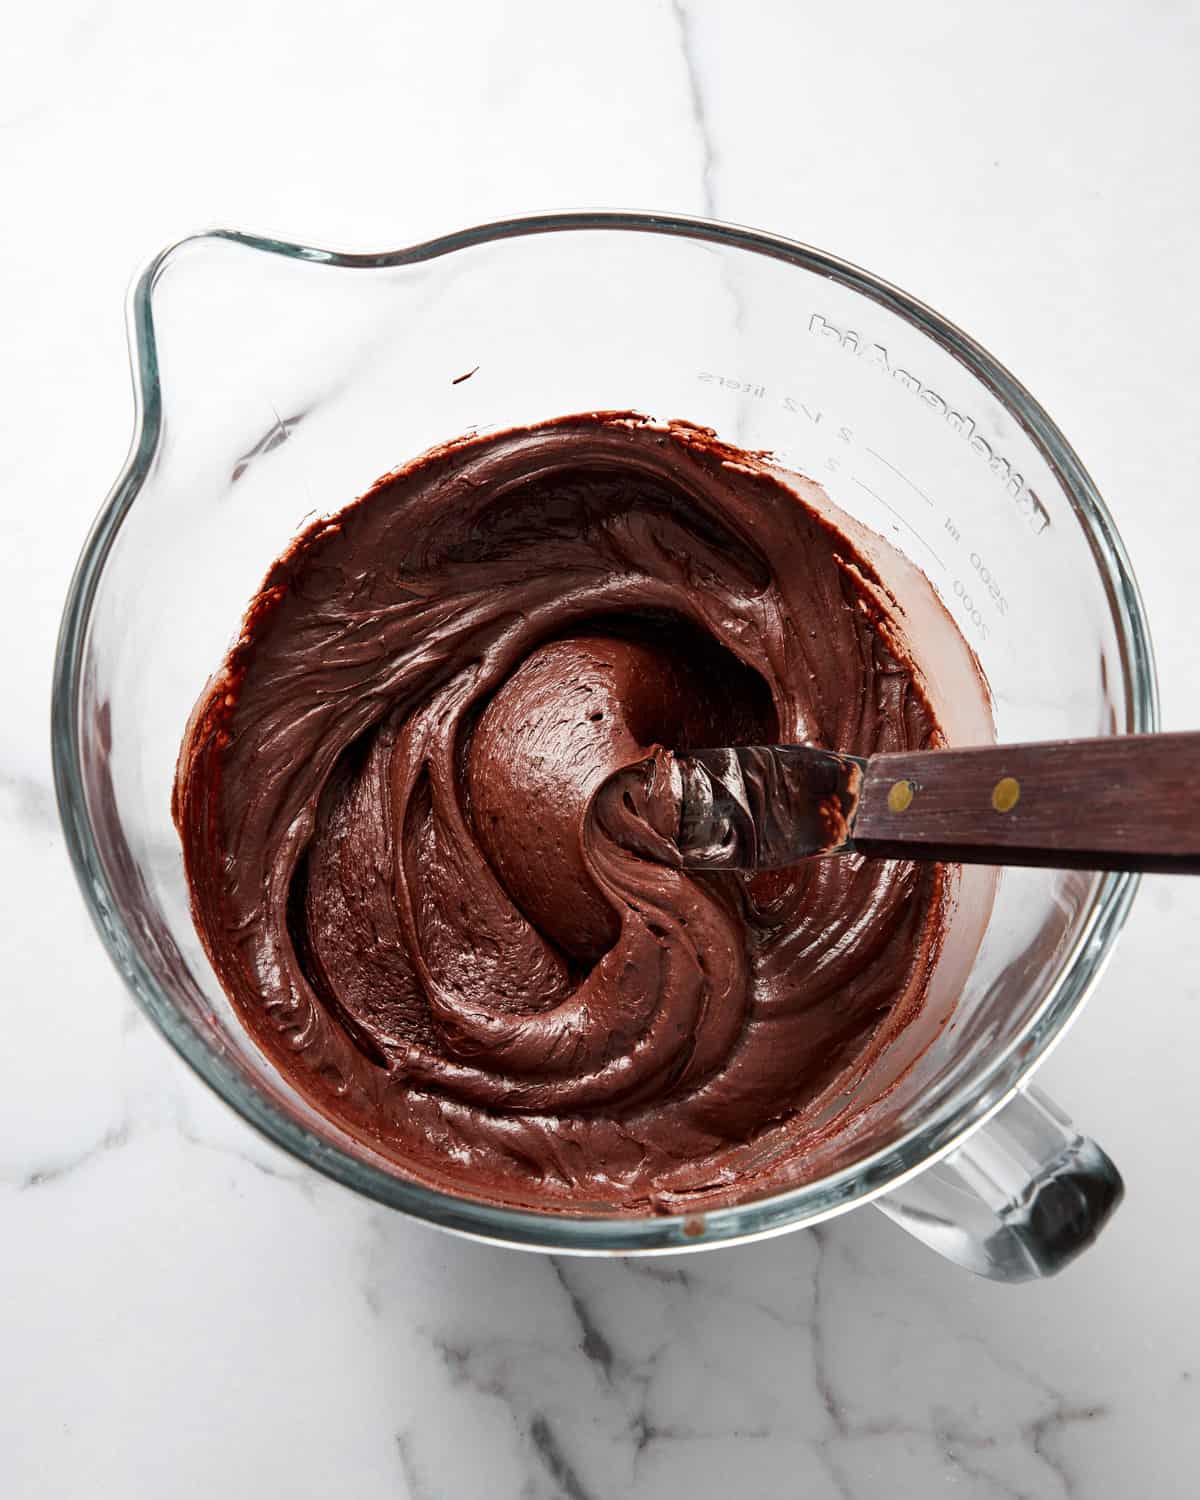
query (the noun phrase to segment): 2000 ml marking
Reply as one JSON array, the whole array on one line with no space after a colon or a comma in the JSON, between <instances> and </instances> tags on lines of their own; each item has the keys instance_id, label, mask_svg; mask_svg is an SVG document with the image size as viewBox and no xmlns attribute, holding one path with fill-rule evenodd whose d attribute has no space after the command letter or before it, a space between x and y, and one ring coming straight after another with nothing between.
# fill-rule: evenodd
<instances>
[{"instance_id":1,"label":"2000 ml marking","mask_svg":"<svg viewBox=\"0 0 1200 1500\"><path fill-rule=\"evenodd\" d=\"M1035 535L1040 535L1050 524L1049 514L1035 492L1005 457L977 432L974 419L953 409L944 397L926 385L913 373L892 363L886 346L878 343L865 344L856 331L837 327L815 312L810 318L809 331L873 366L911 392L933 412L943 418L952 432L967 442L969 450L985 461L990 472L996 476Z\"/></svg>"}]
</instances>

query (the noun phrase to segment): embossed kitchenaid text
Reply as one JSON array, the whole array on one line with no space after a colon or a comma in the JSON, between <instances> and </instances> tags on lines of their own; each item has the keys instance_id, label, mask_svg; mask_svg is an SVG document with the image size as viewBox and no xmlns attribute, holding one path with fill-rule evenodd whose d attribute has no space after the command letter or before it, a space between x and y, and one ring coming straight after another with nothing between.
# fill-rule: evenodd
<instances>
[{"instance_id":1,"label":"embossed kitchenaid text","mask_svg":"<svg viewBox=\"0 0 1200 1500\"><path fill-rule=\"evenodd\" d=\"M810 318L809 331L871 365L909 391L945 421L951 431L966 442L969 450L985 462L1035 534L1040 535L1050 524L1050 517L1036 493L1007 459L977 432L974 419L952 407L949 402L910 371L892 362L885 345L864 342L856 331L839 328L815 312Z\"/></svg>"}]
</instances>

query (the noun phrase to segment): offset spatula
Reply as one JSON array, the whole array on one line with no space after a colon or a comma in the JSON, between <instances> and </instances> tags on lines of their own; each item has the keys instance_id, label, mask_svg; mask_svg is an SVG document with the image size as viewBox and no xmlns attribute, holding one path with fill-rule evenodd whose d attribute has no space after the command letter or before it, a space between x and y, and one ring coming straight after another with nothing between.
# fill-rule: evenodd
<instances>
[{"instance_id":1,"label":"offset spatula","mask_svg":"<svg viewBox=\"0 0 1200 1500\"><path fill-rule=\"evenodd\" d=\"M662 829L684 868L718 869L787 867L809 857L850 852L873 858L1200 874L1200 733L1174 733L1015 745L882 754L865 759L806 746L738 747L682 753L620 773L645 796L651 790L675 827Z\"/></svg>"}]
</instances>

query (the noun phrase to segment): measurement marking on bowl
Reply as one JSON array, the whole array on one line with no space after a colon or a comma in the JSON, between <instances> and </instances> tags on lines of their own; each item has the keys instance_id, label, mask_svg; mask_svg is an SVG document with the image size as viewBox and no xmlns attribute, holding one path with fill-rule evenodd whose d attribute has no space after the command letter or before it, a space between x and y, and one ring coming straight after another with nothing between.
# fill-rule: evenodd
<instances>
[{"instance_id":1,"label":"measurement marking on bowl","mask_svg":"<svg viewBox=\"0 0 1200 1500\"><path fill-rule=\"evenodd\" d=\"M970 562L995 610L1003 617L1007 616L1009 611L1009 603L996 578L978 551L973 549L970 553Z\"/></svg>"},{"instance_id":2,"label":"measurement marking on bowl","mask_svg":"<svg viewBox=\"0 0 1200 1500\"><path fill-rule=\"evenodd\" d=\"M868 446L865 451L887 467L914 490L931 508L935 508L935 501L918 485L907 475L889 460L872 448Z\"/></svg>"},{"instance_id":3,"label":"measurement marking on bowl","mask_svg":"<svg viewBox=\"0 0 1200 1500\"><path fill-rule=\"evenodd\" d=\"M919 532L915 530L902 514L885 499L856 476L852 476L855 483L869 494L888 510L927 550L942 569L946 570L945 562Z\"/></svg>"}]
</instances>

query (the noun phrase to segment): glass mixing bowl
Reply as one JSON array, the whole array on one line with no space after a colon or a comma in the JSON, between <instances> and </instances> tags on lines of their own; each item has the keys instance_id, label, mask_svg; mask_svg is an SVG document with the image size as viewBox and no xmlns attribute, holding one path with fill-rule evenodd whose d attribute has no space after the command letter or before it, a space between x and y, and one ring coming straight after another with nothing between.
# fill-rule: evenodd
<instances>
[{"instance_id":1,"label":"glass mixing bowl","mask_svg":"<svg viewBox=\"0 0 1200 1500\"><path fill-rule=\"evenodd\" d=\"M169 796L182 729L203 684L222 657L268 565L311 515L335 510L423 448L461 433L593 409L631 408L659 419L685 417L819 480L843 509L888 539L926 572L984 665L1001 741L1152 731L1157 721L1155 680L1144 614L1122 545L1093 483L1050 417L1002 366L956 327L898 289L821 251L744 228L672 216L611 212L553 214L495 223L382 255L345 255L218 229L160 253L137 280L129 302L137 417L130 455L86 543L66 604L55 674L53 740L57 791L70 852L100 936L141 1006L192 1067L246 1119L308 1164L405 1214L498 1243L571 1252L647 1252L710 1247L810 1224L872 1198L919 1236L970 1268L1010 1281L1056 1270L1089 1241L1120 1197L1120 1180L1106 1156L1025 1084L1093 985L1132 899L1134 878L1039 870L1004 870L982 945L931 1045L852 1137L824 1146L801 1186L694 1217L574 1218L494 1207L416 1184L312 1109L263 1058L234 1016L194 933Z\"/></svg>"}]
</instances>

